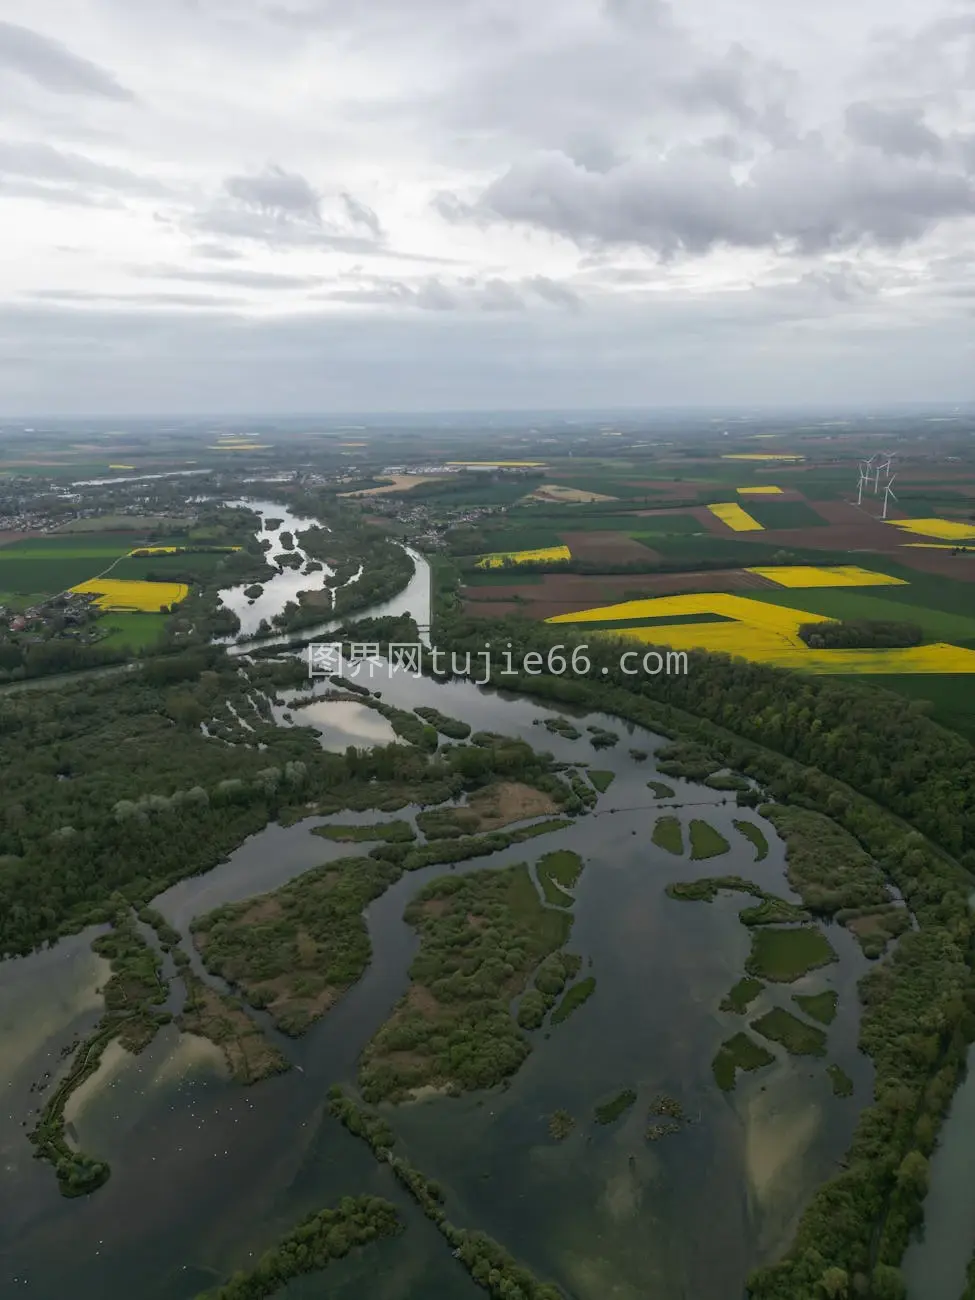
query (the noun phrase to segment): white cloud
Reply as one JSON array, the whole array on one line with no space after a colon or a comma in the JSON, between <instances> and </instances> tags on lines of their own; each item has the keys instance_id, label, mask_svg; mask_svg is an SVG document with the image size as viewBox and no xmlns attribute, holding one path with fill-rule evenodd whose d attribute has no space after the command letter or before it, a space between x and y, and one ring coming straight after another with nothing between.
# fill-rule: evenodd
<instances>
[{"instance_id":1,"label":"white cloud","mask_svg":"<svg viewBox=\"0 0 975 1300\"><path fill-rule=\"evenodd\" d=\"M975 234L975 14L955 0L822 0L814 7L710 0L414 0L206 0L148 7L119 0L8 0L0 27L0 198L5 236L0 357L7 403L19 410L123 408L240 408L240 402L374 407L378 372L386 399L407 406L648 402L821 396L822 366L830 366L830 395L880 398L895 383L909 396L960 396L968 392L975 265L967 252Z\"/></svg>"}]
</instances>

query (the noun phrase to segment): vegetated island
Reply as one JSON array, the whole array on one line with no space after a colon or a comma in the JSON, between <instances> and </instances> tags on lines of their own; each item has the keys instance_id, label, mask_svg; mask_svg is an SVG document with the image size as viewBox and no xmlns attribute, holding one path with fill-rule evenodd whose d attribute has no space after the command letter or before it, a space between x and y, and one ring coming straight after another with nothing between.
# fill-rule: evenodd
<instances>
[{"instance_id":1,"label":"vegetated island","mask_svg":"<svg viewBox=\"0 0 975 1300\"><path fill-rule=\"evenodd\" d=\"M552 1013L550 1021L552 1025L560 1024L587 1001L595 992L597 983L595 977L588 977L570 986L567 990L558 1005Z\"/></svg>"},{"instance_id":2,"label":"vegetated island","mask_svg":"<svg viewBox=\"0 0 975 1300\"><path fill-rule=\"evenodd\" d=\"M267 1010L278 1028L285 1033L297 1037L326 1012L362 975L372 954L362 910L400 877L397 866L372 858L351 857L311 870L274 892L222 907L191 922L191 934L207 968L238 988L251 1006Z\"/></svg>"},{"instance_id":3,"label":"vegetated island","mask_svg":"<svg viewBox=\"0 0 975 1300\"><path fill-rule=\"evenodd\" d=\"M749 976L745 976L738 980L719 1005L720 1010L744 1015L751 1003L765 987L761 981Z\"/></svg>"},{"instance_id":4,"label":"vegetated island","mask_svg":"<svg viewBox=\"0 0 975 1300\"><path fill-rule=\"evenodd\" d=\"M671 853L680 856L683 852L683 837L681 824L678 818L671 816L662 816L657 818L651 838L653 843Z\"/></svg>"},{"instance_id":5,"label":"vegetated island","mask_svg":"<svg viewBox=\"0 0 975 1300\"><path fill-rule=\"evenodd\" d=\"M579 854L571 850L556 850L542 856L538 861L535 868L537 878L541 886L545 901L551 905L562 907L571 907L574 901L571 891L577 883L583 868L583 860Z\"/></svg>"},{"instance_id":6,"label":"vegetated island","mask_svg":"<svg viewBox=\"0 0 975 1300\"><path fill-rule=\"evenodd\" d=\"M608 789L615 779L616 773L607 770L588 769L588 776L591 783L598 792L603 793Z\"/></svg>"},{"instance_id":7,"label":"vegetated island","mask_svg":"<svg viewBox=\"0 0 975 1300\"><path fill-rule=\"evenodd\" d=\"M583 733L573 725L570 720L560 715L556 717L543 719L543 724L549 731L566 739L579 739Z\"/></svg>"},{"instance_id":8,"label":"vegetated island","mask_svg":"<svg viewBox=\"0 0 975 1300\"><path fill-rule=\"evenodd\" d=\"M826 1054L826 1035L822 1029L804 1023L783 1008L774 1007L761 1017L751 1022L750 1027L764 1037L782 1044L791 1055L812 1055L821 1056Z\"/></svg>"},{"instance_id":9,"label":"vegetated island","mask_svg":"<svg viewBox=\"0 0 975 1300\"><path fill-rule=\"evenodd\" d=\"M833 1094L838 1097L848 1097L853 1095L854 1085L852 1080L839 1065L834 1063L827 1066L827 1073L831 1081Z\"/></svg>"},{"instance_id":10,"label":"vegetated island","mask_svg":"<svg viewBox=\"0 0 975 1300\"><path fill-rule=\"evenodd\" d=\"M624 1089L608 1102L596 1106L594 1112L596 1123L600 1125L607 1125L614 1122L635 1104L638 1094L632 1089Z\"/></svg>"},{"instance_id":11,"label":"vegetated island","mask_svg":"<svg viewBox=\"0 0 975 1300\"><path fill-rule=\"evenodd\" d=\"M836 1017L838 1004L838 993L834 990L826 990L817 994L806 995L794 994L792 999L806 1015L825 1025L831 1024Z\"/></svg>"},{"instance_id":12,"label":"vegetated island","mask_svg":"<svg viewBox=\"0 0 975 1300\"><path fill-rule=\"evenodd\" d=\"M393 1150L395 1134L384 1120L354 1102L337 1084L328 1092L330 1113L353 1134L366 1142L378 1160L388 1164L396 1177L423 1212L435 1225L474 1280L488 1291L493 1300L564 1300L563 1292L553 1284L540 1282L529 1269L521 1265L496 1241L483 1232L458 1228L447 1219L443 1189Z\"/></svg>"},{"instance_id":13,"label":"vegetated island","mask_svg":"<svg viewBox=\"0 0 975 1300\"><path fill-rule=\"evenodd\" d=\"M521 1028L531 1030L539 1028L568 983L575 978L582 966L582 957L561 950L545 958L534 975L532 985L523 995L519 1004L517 1019Z\"/></svg>"},{"instance_id":14,"label":"vegetated island","mask_svg":"<svg viewBox=\"0 0 975 1300\"><path fill-rule=\"evenodd\" d=\"M432 726L442 735L455 740L465 740L471 735L472 727L467 723L444 714L432 707L421 706L414 709L415 713L428 724Z\"/></svg>"},{"instance_id":15,"label":"vegetated island","mask_svg":"<svg viewBox=\"0 0 975 1300\"><path fill-rule=\"evenodd\" d=\"M758 926L811 920L809 913L804 909L765 890L752 882L737 876L701 877L697 880L672 882L665 887L667 895L679 901L693 901L712 902L719 892L740 892L748 894L760 900L759 904L746 907L739 913L739 919L745 926Z\"/></svg>"},{"instance_id":16,"label":"vegetated island","mask_svg":"<svg viewBox=\"0 0 975 1300\"><path fill-rule=\"evenodd\" d=\"M673 788L665 783L654 780L647 781L647 786L652 792L655 798L660 799L675 798L675 792Z\"/></svg>"},{"instance_id":17,"label":"vegetated island","mask_svg":"<svg viewBox=\"0 0 975 1300\"><path fill-rule=\"evenodd\" d=\"M775 1056L743 1032L739 1032L724 1042L720 1047L712 1063L713 1074L718 1085L724 1091L734 1090L737 1070L754 1071L774 1062Z\"/></svg>"},{"instance_id":18,"label":"vegetated island","mask_svg":"<svg viewBox=\"0 0 975 1300\"><path fill-rule=\"evenodd\" d=\"M563 1109L558 1109L549 1117L548 1129L550 1136L556 1141L564 1141L571 1133L575 1126L575 1119L571 1114Z\"/></svg>"},{"instance_id":19,"label":"vegetated island","mask_svg":"<svg viewBox=\"0 0 975 1300\"><path fill-rule=\"evenodd\" d=\"M691 860L701 860L722 855L730 850L730 846L725 837L708 823L699 819L692 819L689 828L691 847Z\"/></svg>"},{"instance_id":20,"label":"vegetated island","mask_svg":"<svg viewBox=\"0 0 975 1300\"><path fill-rule=\"evenodd\" d=\"M360 1085L366 1101L403 1100L421 1089L460 1091L495 1086L516 1071L530 1052L531 1046L510 1013L510 1001L525 989L532 971L546 958L561 949L569 935L573 919L564 909L544 907L525 864L496 870L486 869L463 876L449 875L429 882L408 905L403 916L419 933L420 948L410 967L410 988L364 1050L360 1062Z\"/></svg>"},{"instance_id":21,"label":"vegetated island","mask_svg":"<svg viewBox=\"0 0 975 1300\"><path fill-rule=\"evenodd\" d=\"M768 841L763 831L755 823L742 819L734 819L733 824L738 831L754 845L756 851L755 858L756 862L764 860L767 856L769 851Z\"/></svg>"},{"instance_id":22,"label":"vegetated island","mask_svg":"<svg viewBox=\"0 0 975 1300\"><path fill-rule=\"evenodd\" d=\"M312 834L339 842L375 842L402 843L415 841L416 833L410 823L400 820L365 825L351 824L333 824L312 828Z\"/></svg>"},{"instance_id":23,"label":"vegetated island","mask_svg":"<svg viewBox=\"0 0 975 1300\"><path fill-rule=\"evenodd\" d=\"M66 1139L64 1113L68 1098L97 1070L108 1043L116 1038L125 1049L138 1055L152 1042L159 1028L171 1019L168 1014L153 1010L166 1001L167 992L158 955L141 936L129 909L120 902L113 929L93 940L92 950L109 960L112 972L103 989L105 1012L92 1034L77 1047L67 1073L45 1105L30 1138L36 1148L36 1156L53 1164L62 1196L73 1198L94 1192L107 1181L111 1173L109 1164L72 1147Z\"/></svg>"},{"instance_id":24,"label":"vegetated island","mask_svg":"<svg viewBox=\"0 0 975 1300\"><path fill-rule=\"evenodd\" d=\"M746 972L756 978L774 982L791 983L810 971L837 961L838 956L820 929L810 926L799 926L792 928L755 927L751 932L752 949L746 961Z\"/></svg>"},{"instance_id":25,"label":"vegetated island","mask_svg":"<svg viewBox=\"0 0 975 1300\"><path fill-rule=\"evenodd\" d=\"M232 1078L241 1084L250 1085L291 1069L291 1064L274 1045L270 1043L259 1027L236 1001L213 988L184 968L182 974L186 989L186 1002L176 1022L181 1030L207 1038L221 1048Z\"/></svg>"},{"instance_id":26,"label":"vegetated island","mask_svg":"<svg viewBox=\"0 0 975 1300\"><path fill-rule=\"evenodd\" d=\"M261 1257L253 1268L236 1272L225 1284L200 1294L196 1300L266 1300L282 1291L288 1282L300 1276L324 1270L333 1261L377 1240L397 1235L404 1230L393 1204L381 1198L370 1196L345 1197L334 1207L321 1210L307 1217Z\"/></svg>"}]
</instances>

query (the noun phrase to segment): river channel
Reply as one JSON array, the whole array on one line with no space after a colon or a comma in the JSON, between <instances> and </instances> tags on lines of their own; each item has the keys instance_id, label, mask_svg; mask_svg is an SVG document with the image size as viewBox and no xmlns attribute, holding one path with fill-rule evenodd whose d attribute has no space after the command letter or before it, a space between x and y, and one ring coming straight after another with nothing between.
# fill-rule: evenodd
<instances>
[{"instance_id":1,"label":"river channel","mask_svg":"<svg viewBox=\"0 0 975 1300\"><path fill-rule=\"evenodd\" d=\"M389 1109L389 1117L411 1161L444 1186L451 1220L487 1231L574 1300L738 1300L750 1268L782 1251L812 1190L835 1171L872 1088L872 1067L856 1048L859 1017L855 983L868 964L845 929L829 928L840 961L790 986L769 986L749 1010L748 1020L797 993L836 988L840 1001L826 1059L794 1058L775 1046L776 1062L721 1093L710 1072L714 1052L744 1022L718 1005L743 972L750 939L737 917L743 898L722 896L710 904L675 902L664 894L669 880L737 873L789 899L783 845L770 824L709 788L663 776L675 796L659 802L648 788L660 737L597 713L578 719L579 740L552 735L541 723L554 712L533 700L459 681L420 680L382 664L368 683L401 708L430 704L477 727L522 737L557 758L615 773L592 813L565 829L485 858L406 874L366 911L374 958L360 983L301 1040L279 1040L296 1069L246 1090L227 1080L219 1052L202 1040L168 1026L140 1058L117 1051L71 1107L71 1131L85 1150L111 1161L112 1177L99 1192L75 1202L60 1198L51 1168L34 1160L26 1137L46 1074L57 1077L66 1047L97 1020L106 965L90 951L93 930L0 967L0 1291L51 1300L186 1300L255 1258L304 1215L347 1194L380 1193L400 1206L408 1232L286 1288L288 1300L470 1300L483 1295L389 1174L325 1112L325 1090L335 1081L354 1084L357 1058L405 989L417 938L403 920L404 906L424 882L450 870L477 871L535 859L552 848L573 848L584 858L569 946L597 979L596 994L562 1025L533 1037L533 1052L507 1089ZM205 875L180 882L153 902L185 937L193 916L276 887L324 861L368 851L310 835L320 817L286 828L270 825ZM280 725L313 725L325 746L383 743L351 715L337 716L319 685L291 693L276 714ZM701 816L727 838L730 852L703 864L669 854L649 839L662 802L684 823ZM691 1123L656 1142L645 1141L648 1106L660 1092L678 1098ZM638 1103L615 1125L595 1126L592 1108L625 1087L637 1090ZM418 556L416 578L398 606L429 622L429 574ZM732 823L737 816L761 824L771 848L762 862ZM562 1144L548 1137L548 1116L559 1107L577 1117L576 1129ZM853 1078L854 1097L834 1098L824 1065L836 1061ZM596 753L585 730L591 724L619 733L619 745ZM416 815L411 807L396 814L342 814L331 820L371 823ZM260 503L262 516L289 517L277 504Z\"/></svg>"}]
</instances>

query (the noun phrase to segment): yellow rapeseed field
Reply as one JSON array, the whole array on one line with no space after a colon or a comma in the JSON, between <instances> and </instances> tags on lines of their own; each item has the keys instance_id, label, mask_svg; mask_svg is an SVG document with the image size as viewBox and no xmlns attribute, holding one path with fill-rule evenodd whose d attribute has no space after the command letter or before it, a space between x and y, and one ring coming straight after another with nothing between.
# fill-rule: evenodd
<instances>
[{"instance_id":1,"label":"yellow rapeseed field","mask_svg":"<svg viewBox=\"0 0 975 1300\"><path fill-rule=\"evenodd\" d=\"M736 503L722 503L708 506L708 510L733 530L737 532L763 530L763 526Z\"/></svg>"},{"instance_id":2,"label":"yellow rapeseed field","mask_svg":"<svg viewBox=\"0 0 975 1300\"><path fill-rule=\"evenodd\" d=\"M776 486L747 486L736 488L736 492L741 495L769 495L782 494L783 488Z\"/></svg>"},{"instance_id":3,"label":"yellow rapeseed field","mask_svg":"<svg viewBox=\"0 0 975 1300\"><path fill-rule=\"evenodd\" d=\"M975 525L961 521L938 518L926 518L922 519L888 520L886 522L911 533L923 536L949 540L956 539L960 540L975 539Z\"/></svg>"},{"instance_id":4,"label":"yellow rapeseed field","mask_svg":"<svg viewBox=\"0 0 975 1300\"><path fill-rule=\"evenodd\" d=\"M181 583L118 580L106 578L96 578L71 588L72 592L80 594L93 594L97 596L95 603L102 611L123 612L127 611L156 612L163 607L179 603L185 599L189 591L189 587Z\"/></svg>"},{"instance_id":5,"label":"yellow rapeseed field","mask_svg":"<svg viewBox=\"0 0 975 1300\"><path fill-rule=\"evenodd\" d=\"M473 460L469 461L451 461L445 462L449 465L462 467L467 466L499 467L543 467L546 462L499 460Z\"/></svg>"},{"instance_id":6,"label":"yellow rapeseed field","mask_svg":"<svg viewBox=\"0 0 975 1300\"><path fill-rule=\"evenodd\" d=\"M751 461L772 460L786 462L795 462L804 460L806 456L799 454L771 453L731 453L722 455L722 459L746 460Z\"/></svg>"},{"instance_id":7,"label":"yellow rapeseed field","mask_svg":"<svg viewBox=\"0 0 975 1300\"><path fill-rule=\"evenodd\" d=\"M135 470L135 465L113 464L109 464L108 467L111 470Z\"/></svg>"},{"instance_id":8,"label":"yellow rapeseed field","mask_svg":"<svg viewBox=\"0 0 975 1300\"><path fill-rule=\"evenodd\" d=\"M209 445L207 449L225 451L240 451L272 448L274 444L250 443L228 443L224 444Z\"/></svg>"},{"instance_id":9,"label":"yellow rapeseed field","mask_svg":"<svg viewBox=\"0 0 975 1300\"><path fill-rule=\"evenodd\" d=\"M703 593L632 601L549 618L548 623L618 622L618 627L599 630L599 634L620 636L647 645L661 645L677 650L701 650L738 656L753 662L817 674L841 673L876 674L975 674L975 650L942 643L906 648L884 649L810 650L797 634L800 624L832 621L822 615L770 605L748 598L725 593ZM734 622L664 623L641 627L626 627L627 620L688 616L695 614L721 615Z\"/></svg>"},{"instance_id":10,"label":"yellow rapeseed field","mask_svg":"<svg viewBox=\"0 0 975 1300\"><path fill-rule=\"evenodd\" d=\"M561 545L552 547L529 550L495 553L481 557L477 563L477 567L493 568L502 566L507 559L516 564L536 562L568 560L572 557L568 546Z\"/></svg>"},{"instance_id":11,"label":"yellow rapeseed field","mask_svg":"<svg viewBox=\"0 0 975 1300\"><path fill-rule=\"evenodd\" d=\"M849 587L896 585L907 585L905 580L885 574L872 572L855 565L842 566L799 566L755 567L747 568L747 572L761 576L784 588Z\"/></svg>"}]
</instances>

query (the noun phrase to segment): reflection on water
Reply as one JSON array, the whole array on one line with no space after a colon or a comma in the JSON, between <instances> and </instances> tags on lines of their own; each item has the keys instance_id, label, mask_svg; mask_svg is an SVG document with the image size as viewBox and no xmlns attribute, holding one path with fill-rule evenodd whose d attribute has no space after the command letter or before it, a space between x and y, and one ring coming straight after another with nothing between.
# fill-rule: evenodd
<instances>
[{"instance_id":1,"label":"reflection on water","mask_svg":"<svg viewBox=\"0 0 975 1300\"><path fill-rule=\"evenodd\" d=\"M660 739L599 714L586 719L620 733L619 746L597 753L588 742L551 735L537 725L550 712L530 700L383 671L371 684L396 705L431 704L478 727L521 736L560 759L594 764L617 775L593 814L550 836L453 869L462 873L532 859L551 848L572 847L585 858L570 946L597 978L597 994L561 1026L535 1037L535 1051L506 1090L402 1107L391 1116L409 1157L447 1188L452 1220L484 1228L576 1300L644 1300L649 1295L725 1300L738 1295L749 1267L783 1248L802 1205L849 1143L858 1103L833 1099L822 1061L792 1061L776 1048L777 1064L723 1095L712 1082L710 1062L719 1042L743 1024L717 1004L742 972L749 936L736 918L742 899L721 897L709 905L670 901L663 888L674 877L705 875L709 866L671 857L649 840L657 807L645 783L655 772L626 753L630 745L653 752ZM74 1120L87 1149L112 1161L112 1179L82 1203L62 1202L46 1166L15 1220L0 1212L0 1268L30 1280L30 1295L98 1300L188 1300L216 1277L248 1263L303 1215L348 1193L400 1194L366 1148L322 1114L329 1083L354 1080L357 1057L403 990L417 937L402 919L405 905L424 882L453 868L432 867L404 877L366 911L375 957L357 986L288 1053L302 1069L242 1090L194 1055L200 1048L171 1028L85 1098ZM406 1203L411 1229L403 1238L287 1288L289 1297L329 1296L345 1300L470 1300L478 1292L425 1221ZM215 870L172 887L154 903L180 929L211 907L273 888L312 866L366 851L310 835L317 818L289 828L271 827L248 841ZM870 1064L857 1055L855 982L865 964L845 931L830 931L841 962L766 1000L831 985L840 991L840 1014L830 1030L830 1056L853 1076L861 1105L870 1093ZM731 821L741 813L718 792L667 778L686 806L679 817L706 816L733 845L719 867L792 897L783 879L784 846L769 826L770 855L759 864ZM677 1097L693 1122L657 1143L644 1140L648 1104L662 1091ZM603 1128L592 1123L593 1106L627 1086L638 1090L639 1102L619 1123ZM562 1145L548 1138L547 1117L560 1106L576 1116L576 1130ZM336 704L318 701L293 717L331 727ZM387 820L377 814L341 814L337 821ZM0 967L0 996L17 967ZM385 721L365 709L355 726Z\"/></svg>"},{"instance_id":2,"label":"reflection on water","mask_svg":"<svg viewBox=\"0 0 975 1300\"><path fill-rule=\"evenodd\" d=\"M311 558L298 542L297 533L317 523L313 518L299 516L287 508L271 501L248 500L226 502L228 508L246 508L260 515L260 526L255 535L258 541L272 543L265 556L271 566L279 564L282 556L295 555L301 557L301 568L283 567L281 572L263 584L263 593L254 600L245 594L250 582L219 591L222 604L236 614L242 624L237 636L254 636L263 619L269 623L291 602L298 603L298 592L324 589L326 578L335 572L328 565L307 575L300 571ZM289 531L294 539L294 546L290 551L282 543L280 535ZM282 521L272 529L267 527L268 519Z\"/></svg>"},{"instance_id":3,"label":"reflection on water","mask_svg":"<svg viewBox=\"0 0 975 1300\"><path fill-rule=\"evenodd\" d=\"M372 746L389 744L397 738L392 726L384 716L366 705L352 701L340 700L318 700L294 711L294 722L301 726L313 726L319 731L323 748L333 752L342 752L349 746Z\"/></svg>"}]
</instances>

